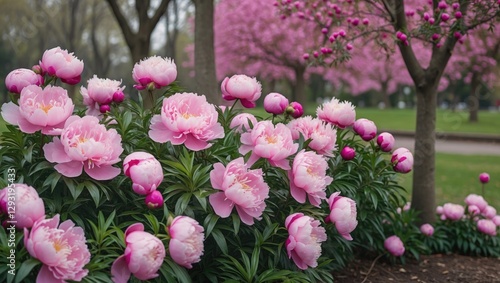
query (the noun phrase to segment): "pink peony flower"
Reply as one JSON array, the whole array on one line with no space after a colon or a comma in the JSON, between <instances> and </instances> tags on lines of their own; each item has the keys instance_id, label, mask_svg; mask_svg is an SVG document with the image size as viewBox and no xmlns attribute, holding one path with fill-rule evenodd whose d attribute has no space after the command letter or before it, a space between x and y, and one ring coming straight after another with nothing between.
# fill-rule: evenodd
<instances>
[{"instance_id":1,"label":"pink peony flower","mask_svg":"<svg viewBox=\"0 0 500 283\"><path fill-rule=\"evenodd\" d=\"M99 116L100 105L107 105L114 101L115 99L123 101L122 96L124 97L123 90L126 86L120 87L121 81L112 80L108 79L102 79L94 75L93 78L88 80L88 84L87 88L82 86L80 91L83 97L83 102L88 108L86 114L88 115Z\"/></svg>"},{"instance_id":2,"label":"pink peony flower","mask_svg":"<svg viewBox=\"0 0 500 283\"><path fill-rule=\"evenodd\" d=\"M273 92L274 93L269 93L264 99L264 108L267 112L272 114L279 115L284 113L289 103L288 99L284 96L282 94Z\"/></svg>"},{"instance_id":3,"label":"pink peony flower","mask_svg":"<svg viewBox=\"0 0 500 283\"><path fill-rule=\"evenodd\" d=\"M443 206L437 206L436 209L436 213L440 215L444 213L444 211Z\"/></svg>"},{"instance_id":4,"label":"pink peony flower","mask_svg":"<svg viewBox=\"0 0 500 283\"><path fill-rule=\"evenodd\" d=\"M293 198L300 203L305 203L307 195L310 203L319 208L322 199L326 199L326 188L334 179L326 175L326 171L328 168L328 164L324 157L313 152L302 150L295 157L293 163L292 170L288 171L288 176L290 180L290 191Z\"/></svg>"},{"instance_id":5,"label":"pink peony flower","mask_svg":"<svg viewBox=\"0 0 500 283\"><path fill-rule=\"evenodd\" d=\"M454 221L460 220L464 215L465 211L465 210L463 206L458 204L447 203L443 205L443 216L447 219Z\"/></svg>"},{"instance_id":6,"label":"pink peony flower","mask_svg":"<svg viewBox=\"0 0 500 283\"><path fill-rule=\"evenodd\" d=\"M405 148L398 148L393 152L392 156L391 161L394 165L393 164L393 168L396 172L403 173L407 173L411 171L413 166L413 162L414 162L412 153L407 149Z\"/></svg>"},{"instance_id":7,"label":"pink peony flower","mask_svg":"<svg viewBox=\"0 0 500 283\"><path fill-rule=\"evenodd\" d=\"M482 219L477 221L477 227L479 231L485 234L492 236L496 236L497 234L497 227L493 221L489 219Z\"/></svg>"},{"instance_id":8,"label":"pink peony flower","mask_svg":"<svg viewBox=\"0 0 500 283\"><path fill-rule=\"evenodd\" d=\"M356 120L353 126L353 129L363 140L368 141L372 140L377 134L377 128L374 122L370 120L363 118Z\"/></svg>"},{"instance_id":9,"label":"pink peony flower","mask_svg":"<svg viewBox=\"0 0 500 283\"><path fill-rule=\"evenodd\" d=\"M175 145L183 144L190 150L197 151L205 149L211 146L208 142L215 139L224 137L224 128L217 122L218 116L215 106L207 102L205 96L199 96L194 93L177 93L163 100L163 105L161 111L161 115L156 115L152 118L149 133L150 138L157 142L164 143L168 141Z\"/></svg>"},{"instance_id":10,"label":"pink peony flower","mask_svg":"<svg viewBox=\"0 0 500 283\"><path fill-rule=\"evenodd\" d=\"M66 282L66 280L76 281L80 281L88 274L88 270L83 268L90 260L91 255L86 244L85 234L81 227L75 227L71 220L67 220L60 224L60 217L58 213L52 219L40 219L36 221L30 232L26 227L24 230L24 244L30 255L43 263L43 265L37 277L37 282Z\"/></svg>"},{"instance_id":11,"label":"pink peony flower","mask_svg":"<svg viewBox=\"0 0 500 283\"><path fill-rule=\"evenodd\" d=\"M14 212L10 209L9 200L15 202L15 207L14 219L10 219L18 222L15 225L17 229L31 228L36 221L42 218L44 218L45 214L44 202L39 196L37 192L33 187L23 184L12 184L12 186L0 190L0 213L9 214L7 213Z\"/></svg>"},{"instance_id":12,"label":"pink peony flower","mask_svg":"<svg viewBox=\"0 0 500 283\"><path fill-rule=\"evenodd\" d=\"M271 121L261 121L254 125L254 127L251 132L243 133L241 136L241 140L242 144L239 151L242 155L252 151L251 155L247 163L250 166L256 162L259 158L266 158L272 166L280 167L285 170L289 170L290 168L288 157L296 152L298 148L298 144L294 144L293 141L291 131L284 124L280 123L273 125Z\"/></svg>"},{"instance_id":13,"label":"pink peony flower","mask_svg":"<svg viewBox=\"0 0 500 283\"><path fill-rule=\"evenodd\" d=\"M135 89L142 90L149 87L158 89L168 85L175 81L177 74L177 69L175 64L172 59L168 58L163 58L159 56L153 56L146 58L135 64L132 72L132 76L134 80L137 84L134 85Z\"/></svg>"},{"instance_id":14,"label":"pink peony flower","mask_svg":"<svg viewBox=\"0 0 500 283\"><path fill-rule=\"evenodd\" d=\"M472 205L468 206L468 213L471 215L477 215L481 213L480 209L475 205Z\"/></svg>"},{"instance_id":15,"label":"pink peony flower","mask_svg":"<svg viewBox=\"0 0 500 283\"><path fill-rule=\"evenodd\" d=\"M234 75L230 78L226 77L221 84L221 88L223 99L227 100L231 100L240 99L242 105L247 108L253 108L256 106L255 101L261 96L261 92L262 88L260 83L254 78L249 77L245 75Z\"/></svg>"},{"instance_id":16,"label":"pink peony flower","mask_svg":"<svg viewBox=\"0 0 500 283\"><path fill-rule=\"evenodd\" d=\"M497 226L500 226L500 215L497 215L492 218L493 223Z\"/></svg>"},{"instance_id":17,"label":"pink peony flower","mask_svg":"<svg viewBox=\"0 0 500 283\"><path fill-rule=\"evenodd\" d=\"M210 173L210 179L213 188L222 191L209 196L209 201L213 208L216 214L223 218L229 217L233 208L235 206L242 222L248 225L253 225L255 219L260 220L266 205L264 201L268 198L269 192L269 187L264 181L261 169L250 170L248 165L244 164L244 159L241 157L228 163L226 167L221 163L214 164L214 168Z\"/></svg>"},{"instance_id":18,"label":"pink peony flower","mask_svg":"<svg viewBox=\"0 0 500 283\"><path fill-rule=\"evenodd\" d=\"M298 118L302 116L304 112L303 108L301 104L297 102L291 102L289 106L286 108L286 112L294 118Z\"/></svg>"},{"instance_id":19,"label":"pink peony flower","mask_svg":"<svg viewBox=\"0 0 500 283\"><path fill-rule=\"evenodd\" d=\"M405 251L405 248L403 243L399 237L395 235L388 237L384 242L384 246L387 251L394 256L398 257L403 255Z\"/></svg>"},{"instance_id":20,"label":"pink peony flower","mask_svg":"<svg viewBox=\"0 0 500 283\"><path fill-rule=\"evenodd\" d=\"M434 231L434 227L430 224L426 223L426 224L421 225L420 230L422 234L429 237L433 235Z\"/></svg>"},{"instance_id":21,"label":"pink peony flower","mask_svg":"<svg viewBox=\"0 0 500 283\"><path fill-rule=\"evenodd\" d=\"M160 208L163 206L164 202L163 196L162 195L160 191L155 190L148 194L145 199L146 206L150 209Z\"/></svg>"},{"instance_id":22,"label":"pink peony flower","mask_svg":"<svg viewBox=\"0 0 500 283\"><path fill-rule=\"evenodd\" d=\"M316 118L312 118L311 116L305 116L291 121L286 125L291 131L293 140L299 140L301 134L305 140L310 140L308 147L312 149L318 153L329 157L333 156L333 152L336 148L336 143L337 133L331 124L327 124Z\"/></svg>"},{"instance_id":23,"label":"pink peony flower","mask_svg":"<svg viewBox=\"0 0 500 283\"><path fill-rule=\"evenodd\" d=\"M23 68L19 68L10 72L5 79L5 84L9 92L14 93L20 94L22 90L27 86L31 85L35 85L40 86L44 83L43 77L31 70Z\"/></svg>"},{"instance_id":24,"label":"pink peony flower","mask_svg":"<svg viewBox=\"0 0 500 283\"><path fill-rule=\"evenodd\" d=\"M345 160L350 160L354 159L354 158L356 154L355 149L352 148L348 146L346 146L342 149L341 154L342 158Z\"/></svg>"},{"instance_id":25,"label":"pink peony flower","mask_svg":"<svg viewBox=\"0 0 500 283\"><path fill-rule=\"evenodd\" d=\"M45 51L40 62L39 63L42 70L44 72L51 76L55 76L59 78L64 82L68 84L74 85L80 82L84 66L84 63L66 50L64 50L59 47L56 47Z\"/></svg>"},{"instance_id":26,"label":"pink peony flower","mask_svg":"<svg viewBox=\"0 0 500 283\"><path fill-rule=\"evenodd\" d=\"M381 149L381 150L385 152L389 152L393 149L395 142L393 135L387 132L380 133L377 139L377 143Z\"/></svg>"},{"instance_id":27,"label":"pink peony flower","mask_svg":"<svg viewBox=\"0 0 500 283\"><path fill-rule=\"evenodd\" d=\"M356 227L358 223L357 219L357 212L356 205L355 201L349 198L340 196L340 192L336 192L331 195L328 200L330 211L329 215L325 221L334 223L337 230L342 237L349 241L353 239L350 234Z\"/></svg>"},{"instance_id":28,"label":"pink peony flower","mask_svg":"<svg viewBox=\"0 0 500 283\"><path fill-rule=\"evenodd\" d=\"M60 138L54 138L52 142L47 144L43 148L45 157L49 162L58 163L54 168L61 174L67 177L76 177L82 174L82 168L92 178L98 180L109 180L117 176L121 170L111 166L120 161L119 157L123 150L121 143L121 136L113 129L107 130L104 125L99 124L99 120L95 117L91 116L86 116L82 118L75 116L71 116L66 122Z\"/></svg>"},{"instance_id":29,"label":"pink peony flower","mask_svg":"<svg viewBox=\"0 0 500 283\"><path fill-rule=\"evenodd\" d=\"M320 222L308 216L306 216L302 213L295 213L288 216L284 222L289 234L285 244L289 258L292 258L297 267L304 270L310 267L314 268L317 267L317 261L321 254L321 243L328 239L324 228L320 226Z\"/></svg>"},{"instance_id":30,"label":"pink peony flower","mask_svg":"<svg viewBox=\"0 0 500 283\"><path fill-rule=\"evenodd\" d=\"M488 204L484 198L482 196L474 194L470 194L464 199L465 203L469 206L474 205L478 207L481 212L488 206Z\"/></svg>"},{"instance_id":31,"label":"pink peony flower","mask_svg":"<svg viewBox=\"0 0 500 283\"><path fill-rule=\"evenodd\" d=\"M497 212L495 208L491 206L488 205L482 212L482 215L487 218L491 219L496 216Z\"/></svg>"},{"instance_id":32,"label":"pink peony flower","mask_svg":"<svg viewBox=\"0 0 500 283\"><path fill-rule=\"evenodd\" d=\"M163 180L164 177L162 167L159 161L151 154L144 152L135 152L128 155L123 162L123 168L125 175L131 178L133 183L132 188L137 194L143 195L147 195L156 190Z\"/></svg>"},{"instance_id":33,"label":"pink peony flower","mask_svg":"<svg viewBox=\"0 0 500 283\"><path fill-rule=\"evenodd\" d=\"M257 120L255 116L251 114L247 113L243 113L236 115L231 121L230 125L230 129L232 129L236 128L235 131L239 133L248 132L246 131L251 131L252 127L257 124Z\"/></svg>"},{"instance_id":34,"label":"pink peony flower","mask_svg":"<svg viewBox=\"0 0 500 283\"><path fill-rule=\"evenodd\" d=\"M126 228L125 235L126 248L124 254L118 257L113 263L111 269L112 279L114 283L127 283L132 273L138 280L148 280L158 277L158 271L162 264L165 257L165 247L161 240L149 233L144 231L144 226L140 223L136 223Z\"/></svg>"},{"instance_id":35,"label":"pink peony flower","mask_svg":"<svg viewBox=\"0 0 500 283\"><path fill-rule=\"evenodd\" d=\"M354 107L351 103L346 101L342 102L335 98L334 98L328 102L324 103L317 108L317 114L318 118L322 120L335 125L340 128L344 128L350 126L354 124L356 115Z\"/></svg>"},{"instance_id":36,"label":"pink peony flower","mask_svg":"<svg viewBox=\"0 0 500 283\"><path fill-rule=\"evenodd\" d=\"M480 174L479 177L480 182L484 184L488 183L490 181L490 177L488 173L484 172Z\"/></svg>"},{"instance_id":37,"label":"pink peony flower","mask_svg":"<svg viewBox=\"0 0 500 283\"><path fill-rule=\"evenodd\" d=\"M13 125L18 125L21 131L27 133L32 133L39 131L47 135L56 135L60 134L66 120L73 112L74 106L65 89L55 86L48 86L44 89L35 85L31 85L23 88L19 100L19 106L11 102L5 104L1 107L3 120Z\"/></svg>"},{"instance_id":38,"label":"pink peony flower","mask_svg":"<svg viewBox=\"0 0 500 283\"><path fill-rule=\"evenodd\" d=\"M186 216L176 216L168 228L168 233L171 238L169 244L169 253L173 260L178 264L186 268L191 269L193 263L199 262L204 250L204 228L195 220Z\"/></svg>"}]
</instances>

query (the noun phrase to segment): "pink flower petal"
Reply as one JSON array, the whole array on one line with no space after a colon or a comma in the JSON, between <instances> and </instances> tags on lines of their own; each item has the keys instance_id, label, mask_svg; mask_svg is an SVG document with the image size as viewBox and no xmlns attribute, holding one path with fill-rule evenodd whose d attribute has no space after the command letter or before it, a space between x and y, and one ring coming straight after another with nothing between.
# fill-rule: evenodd
<instances>
[{"instance_id":1,"label":"pink flower petal","mask_svg":"<svg viewBox=\"0 0 500 283\"><path fill-rule=\"evenodd\" d=\"M19 108L20 107L12 102L10 102L2 105L1 110L1 114L4 120L10 124L14 125L18 125L18 121L25 118L20 115Z\"/></svg>"},{"instance_id":2,"label":"pink flower petal","mask_svg":"<svg viewBox=\"0 0 500 283\"><path fill-rule=\"evenodd\" d=\"M236 206L236 211L237 209L238 215L239 215L242 222L248 225L253 225L254 223L254 218L245 211L244 209L240 208L240 206Z\"/></svg>"},{"instance_id":3,"label":"pink flower petal","mask_svg":"<svg viewBox=\"0 0 500 283\"><path fill-rule=\"evenodd\" d=\"M117 168L110 165L105 165L107 166L103 166L99 167L95 166L91 168L85 166L85 172L91 177L96 180L109 180L114 178L120 174L121 170L120 168Z\"/></svg>"},{"instance_id":4,"label":"pink flower petal","mask_svg":"<svg viewBox=\"0 0 500 283\"><path fill-rule=\"evenodd\" d=\"M221 163L217 163L213 165L214 169L210 172L210 180L213 188L216 189L222 189L222 183L224 176L225 168Z\"/></svg>"},{"instance_id":5,"label":"pink flower petal","mask_svg":"<svg viewBox=\"0 0 500 283\"><path fill-rule=\"evenodd\" d=\"M120 255L113 263L111 269L112 279L114 283L127 283L131 275L131 273L129 269L128 268L126 260L124 255Z\"/></svg>"},{"instance_id":6,"label":"pink flower petal","mask_svg":"<svg viewBox=\"0 0 500 283\"><path fill-rule=\"evenodd\" d=\"M184 145L189 149L195 151L197 151L205 149L211 147L211 144L210 144L205 141L200 140L195 138L191 135L187 135L185 142L184 140Z\"/></svg>"},{"instance_id":7,"label":"pink flower petal","mask_svg":"<svg viewBox=\"0 0 500 283\"><path fill-rule=\"evenodd\" d=\"M37 277L36 279L36 283L66 283L66 281L61 279L57 279L54 275L52 271L50 271L48 266L44 264L39 272Z\"/></svg>"},{"instance_id":8,"label":"pink flower petal","mask_svg":"<svg viewBox=\"0 0 500 283\"><path fill-rule=\"evenodd\" d=\"M61 174L67 177L76 177L82 175L83 165L81 162L77 161L70 161L72 162L60 163L54 166L55 169Z\"/></svg>"},{"instance_id":9,"label":"pink flower petal","mask_svg":"<svg viewBox=\"0 0 500 283\"><path fill-rule=\"evenodd\" d=\"M222 192L218 192L220 193L216 193L209 196L209 201L214 210L216 214L223 218L225 218L229 216L234 206L234 204L231 200L227 199L224 193Z\"/></svg>"},{"instance_id":10,"label":"pink flower petal","mask_svg":"<svg viewBox=\"0 0 500 283\"><path fill-rule=\"evenodd\" d=\"M58 137L57 137L53 139L53 142L44 145L43 149L44 151L44 155L47 160L48 161L54 163L61 163L70 162L72 159L68 156L64 150L64 147Z\"/></svg>"},{"instance_id":11,"label":"pink flower petal","mask_svg":"<svg viewBox=\"0 0 500 283\"><path fill-rule=\"evenodd\" d=\"M155 115L152 119L150 129L151 129L148 133L149 137L153 140L160 143L164 143L168 141L170 136L172 135L172 133L168 128L164 126L161 120L161 116L159 115Z\"/></svg>"}]
</instances>

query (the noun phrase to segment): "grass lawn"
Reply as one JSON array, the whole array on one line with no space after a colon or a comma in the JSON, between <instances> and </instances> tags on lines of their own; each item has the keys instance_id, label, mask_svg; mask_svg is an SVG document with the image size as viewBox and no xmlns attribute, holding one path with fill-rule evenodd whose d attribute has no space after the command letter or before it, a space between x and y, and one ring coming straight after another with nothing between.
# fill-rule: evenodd
<instances>
[{"instance_id":1,"label":"grass lawn","mask_svg":"<svg viewBox=\"0 0 500 283\"><path fill-rule=\"evenodd\" d=\"M481 184L478 179L479 174L483 172L488 172L491 178L489 183L485 185L485 198L489 204L493 206L500 212L500 156L469 156L453 154L436 153L436 201L439 206L447 202L451 202L460 204L464 204L464 200L467 195L472 193L481 194ZM408 190L408 196L411 196L412 176L411 172L408 174L399 174L400 184Z\"/></svg>"}]
</instances>

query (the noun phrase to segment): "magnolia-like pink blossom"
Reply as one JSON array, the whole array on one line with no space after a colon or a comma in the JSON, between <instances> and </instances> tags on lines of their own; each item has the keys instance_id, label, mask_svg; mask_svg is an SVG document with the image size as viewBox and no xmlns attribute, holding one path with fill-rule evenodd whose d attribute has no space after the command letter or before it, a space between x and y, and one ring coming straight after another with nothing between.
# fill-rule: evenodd
<instances>
[{"instance_id":1,"label":"magnolia-like pink blossom","mask_svg":"<svg viewBox=\"0 0 500 283\"><path fill-rule=\"evenodd\" d=\"M255 78L249 77L245 75L234 75L230 78L226 77L221 84L221 88L223 99L227 100L231 100L240 99L242 105L247 108L253 108L256 106L255 101L260 98L262 89L261 84Z\"/></svg>"},{"instance_id":2,"label":"magnolia-like pink blossom","mask_svg":"<svg viewBox=\"0 0 500 283\"><path fill-rule=\"evenodd\" d=\"M290 105L286 108L286 112L291 116L294 118L298 118L302 116L304 112L303 107L300 103L293 101L295 102L291 102Z\"/></svg>"},{"instance_id":3,"label":"magnolia-like pink blossom","mask_svg":"<svg viewBox=\"0 0 500 283\"><path fill-rule=\"evenodd\" d=\"M248 225L253 225L255 219L260 220L263 212L266 206L265 201L268 197L269 193L269 186L264 182L262 169L250 170L248 165L244 163L244 159L240 157L228 163L225 168L222 163L214 163L214 168L210 173L210 180L213 188L222 191L209 196L209 201L216 214L223 218L228 217L235 206L242 222Z\"/></svg>"},{"instance_id":4,"label":"magnolia-like pink blossom","mask_svg":"<svg viewBox=\"0 0 500 283\"><path fill-rule=\"evenodd\" d=\"M331 222L335 225L337 230L341 236L347 240L351 240L353 239L350 234L356 227L358 223L357 219L357 213L356 202L348 197L344 197L340 196L340 192L336 192L329 197L328 202L330 210L330 215L326 218L326 222Z\"/></svg>"},{"instance_id":5,"label":"magnolia-like pink blossom","mask_svg":"<svg viewBox=\"0 0 500 283\"><path fill-rule=\"evenodd\" d=\"M497 227L494 222L490 219L482 219L477 221L477 227L479 231L485 234L492 236L496 236L497 234Z\"/></svg>"},{"instance_id":6,"label":"magnolia-like pink blossom","mask_svg":"<svg viewBox=\"0 0 500 283\"><path fill-rule=\"evenodd\" d=\"M169 250L170 255L176 263L186 268L191 269L193 263L199 262L204 250L204 228L195 220L186 216L176 216L168 227L168 233L170 237Z\"/></svg>"},{"instance_id":7,"label":"magnolia-like pink blossom","mask_svg":"<svg viewBox=\"0 0 500 283\"><path fill-rule=\"evenodd\" d=\"M31 85L23 88L19 100L19 106L11 102L5 104L1 107L3 120L13 125L18 125L21 131L27 133L32 133L39 131L47 135L56 135L60 134L66 120L72 113L75 106L69 97L66 90L57 86L48 86L44 89L35 85Z\"/></svg>"},{"instance_id":8,"label":"magnolia-like pink blossom","mask_svg":"<svg viewBox=\"0 0 500 283\"><path fill-rule=\"evenodd\" d=\"M30 255L43 263L43 265L37 277L37 282L66 282L66 280L76 281L80 281L88 274L88 270L83 268L90 260L91 255L86 244L86 240L84 232L81 227L76 227L71 220L67 220L59 224L60 220L59 213L50 219L40 219L36 221L30 232L26 227L24 230L24 244Z\"/></svg>"},{"instance_id":9,"label":"magnolia-like pink blossom","mask_svg":"<svg viewBox=\"0 0 500 283\"><path fill-rule=\"evenodd\" d=\"M497 212L495 208L491 206L488 205L482 212L482 215L487 218L491 219L496 216Z\"/></svg>"},{"instance_id":10,"label":"magnolia-like pink blossom","mask_svg":"<svg viewBox=\"0 0 500 283\"><path fill-rule=\"evenodd\" d=\"M135 152L128 155L123 162L123 170L126 176L130 177L133 183L132 188L137 194L143 195L147 195L155 191L163 180L164 177L162 167L159 161L151 154L144 152Z\"/></svg>"},{"instance_id":11,"label":"magnolia-like pink blossom","mask_svg":"<svg viewBox=\"0 0 500 283\"><path fill-rule=\"evenodd\" d=\"M474 205L478 207L480 211L483 211L488 205L487 201L481 196L476 194L470 194L464 199L465 203L469 206Z\"/></svg>"},{"instance_id":12,"label":"magnolia-like pink blossom","mask_svg":"<svg viewBox=\"0 0 500 283\"><path fill-rule=\"evenodd\" d=\"M251 155L247 163L251 166L253 164L260 158L266 158L272 166L280 167L285 170L291 169L287 158L298 150L298 144L293 143L292 135L290 129L282 123L275 125L270 121L261 121L255 125L251 132L244 133L241 135L241 139L242 144L239 151L242 155L252 151Z\"/></svg>"},{"instance_id":13,"label":"magnolia-like pink blossom","mask_svg":"<svg viewBox=\"0 0 500 283\"><path fill-rule=\"evenodd\" d=\"M412 153L406 148L398 148L393 152L392 156L391 161L393 164L393 168L396 172L403 173L407 173L411 171L413 166L414 159Z\"/></svg>"},{"instance_id":14,"label":"magnolia-like pink blossom","mask_svg":"<svg viewBox=\"0 0 500 283\"><path fill-rule=\"evenodd\" d=\"M460 220L464 215L465 211L464 207L462 205L450 203L447 203L443 205L443 212L442 217L443 215L445 219L448 219L454 221Z\"/></svg>"},{"instance_id":15,"label":"magnolia-like pink blossom","mask_svg":"<svg viewBox=\"0 0 500 283\"><path fill-rule=\"evenodd\" d=\"M341 155L344 160L352 160L355 156L356 154L355 149L352 148L348 146L345 146L341 151Z\"/></svg>"},{"instance_id":16,"label":"magnolia-like pink blossom","mask_svg":"<svg viewBox=\"0 0 500 283\"><path fill-rule=\"evenodd\" d=\"M274 93L269 93L264 99L264 108L267 112L272 114L279 115L284 113L289 103L288 99L284 96L282 94L273 92Z\"/></svg>"},{"instance_id":17,"label":"magnolia-like pink blossom","mask_svg":"<svg viewBox=\"0 0 500 283\"><path fill-rule=\"evenodd\" d=\"M297 267L305 271L308 267L317 268L317 261L321 254L321 243L327 240L327 236L324 228L320 226L320 222L308 216L306 216L302 213L295 213L288 216L285 221L285 226L289 234L285 244L289 258L292 258Z\"/></svg>"},{"instance_id":18,"label":"magnolia-like pink blossom","mask_svg":"<svg viewBox=\"0 0 500 283\"><path fill-rule=\"evenodd\" d=\"M75 116L71 116L66 122L60 138L54 138L52 142L47 144L43 148L45 157L49 162L58 163L54 168L61 174L67 177L75 177L80 176L83 169L91 177L97 180L108 180L117 176L121 170L111 165L120 161L120 155L123 151L121 143L121 137L115 129L107 130L104 125L99 124L98 118L91 116L86 116L82 118Z\"/></svg>"},{"instance_id":19,"label":"magnolia-like pink blossom","mask_svg":"<svg viewBox=\"0 0 500 283\"><path fill-rule=\"evenodd\" d=\"M21 68L10 72L5 79L5 84L9 92L14 93L20 94L22 90L27 86L31 85L35 85L39 86L43 84L44 81L42 76L29 69Z\"/></svg>"},{"instance_id":20,"label":"magnolia-like pink blossom","mask_svg":"<svg viewBox=\"0 0 500 283\"><path fill-rule=\"evenodd\" d=\"M354 124L356 116L356 113L353 105L349 102L345 101L341 102L338 99L334 98L328 102L324 103L317 108L317 114L318 118L322 120L330 123L340 128L344 128L350 126Z\"/></svg>"},{"instance_id":21,"label":"magnolia-like pink blossom","mask_svg":"<svg viewBox=\"0 0 500 283\"><path fill-rule=\"evenodd\" d=\"M393 135L387 132L382 132L377 138L377 143L382 151L386 152L390 152L393 148L395 143L395 139L394 139Z\"/></svg>"},{"instance_id":22,"label":"magnolia-like pink blossom","mask_svg":"<svg viewBox=\"0 0 500 283\"><path fill-rule=\"evenodd\" d=\"M12 185L1 190L0 191L0 213L7 214L14 212L13 214L15 218L9 220L17 221L15 225L17 229L31 228L36 221L42 218L44 218L45 214L44 202L39 196L37 192L33 187L23 184L12 184ZM10 200L15 206L8 205ZM15 211L12 210L13 207Z\"/></svg>"},{"instance_id":23,"label":"magnolia-like pink blossom","mask_svg":"<svg viewBox=\"0 0 500 283\"><path fill-rule=\"evenodd\" d=\"M145 202L146 206L150 209L160 208L163 206L164 202L163 196L162 195L160 191L155 190L148 194L145 198Z\"/></svg>"},{"instance_id":24,"label":"magnolia-like pink blossom","mask_svg":"<svg viewBox=\"0 0 500 283\"><path fill-rule=\"evenodd\" d=\"M74 85L80 82L84 66L84 63L66 50L64 50L59 47L56 47L45 51L39 64L43 72L44 72L51 76L55 76L59 78L64 82L68 84Z\"/></svg>"},{"instance_id":25,"label":"magnolia-like pink blossom","mask_svg":"<svg viewBox=\"0 0 500 283\"><path fill-rule=\"evenodd\" d=\"M146 88L154 89L154 88L158 89L162 87L166 86L174 82L177 76L177 69L176 65L172 59L168 58L163 58L159 56L152 56L147 58L146 58L135 64L132 73L133 80L137 83L133 86L138 90L142 90Z\"/></svg>"},{"instance_id":26,"label":"magnolia-like pink blossom","mask_svg":"<svg viewBox=\"0 0 500 283\"><path fill-rule=\"evenodd\" d=\"M384 242L384 246L387 251L394 256L398 257L403 255L405 251L405 248L403 243L399 237L395 235L388 237Z\"/></svg>"},{"instance_id":27,"label":"magnolia-like pink blossom","mask_svg":"<svg viewBox=\"0 0 500 283\"><path fill-rule=\"evenodd\" d=\"M363 118L356 120L353 126L353 129L363 140L368 141L372 140L376 135L377 133L377 128L374 122L370 120Z\"/></svg>"},{"instance_id":28,"label":"magnolia-like pink blossom","mask_svg":"<svg viewBox=\"0 0 500 283\"><path fill-rule=\"evenodd\" d=\"M152 118L149 133L150 138L157 142L164 143L168 141L175 145L183 144L190 150L197 151L205 149L211 146L208 142L212 140L224 137L224 129L218 122L218 114L214 105L207 102L204 95L200 96L194 93L177 93L164 99L161 111L161 115L156 115Z\"/></svg>"},{"instance_id":29,"label":"magnolia-like pink blossom","mask_svg":"<svg viewBox=\"0 0 500 283\"><path fill-rule=\"evenodd\" d=\"M88 84L87 88L81 86L80 91L83 97L83 102L87 107L88 109L86 113L88 115L98 116L100 111L100 105L107 105L113 102L121 102L119 101L115 101L115 99L123 101L122 96L124 97L123 90L126 86L121 86L121 81L106 79L102 79L94 75L93 78L88 80Z\"/></svg>"},{"instance_id":30,"label":"magnolia-like pink blossom","mask_svg":"<svg viewBox=\"0 0 500 283\"><path fill-rule=\"evenodd\" d=\"M433 235L434 231L434 227L430 224L427 223L422 225L421 224L420 229L421 233L429 237Z\"/></svg>"},{"instance_id":31,"label":"magnolia-like pink blossom","mask_svg":"<svg viewBox=\"0 0 500 283\"><path fill-rule=\"evenodd\" d=\"M239 133L250 131L253 126L257 124L257 120L255 116L249 113L241 113L237 115L232 119L229 127L232 129L236 128L235 131Z\"/></svg>"},{"instance_id":32,"label":"magnolia-like pink blossom","mask_svg":"<svg viewBox=\"0 0 500 283\"><path fill-rule=\"evenodd\" d=\"M126 248L124 254L120 256L113 262L111 269L112 279L114 283L127 283L132 273L138 280L148 280L158 277L158 271L163 263L166 254L164 245L161 240L149 233L144 231L144 226L140 223L131 224L126 230L125 235Z\"/></svg>"},{"instance_id":33,"label":"magnolia-like pink blossom","mask_svg":"<svg viewBox=\"0 0 500 283\"><path fill-rule=\"evenodd\" d=\"M484 184L488 183L490 181L490 177L488 173L484 172L480 174L479 177L480 182Z\"/></svg>"},{"instance_id":34,"label":"magnolia-like pink blossom","mask_svg":"<svg viewBox=\"0 0 500 283\"><path fill-rule=\"evenodd\" d=\"M333 152L336 148L336 143L337 133L332 124L325 123L317 118L312 118L311 116L307 116L292 120L286 126L291 130L292 134L292 138L295 140L299 140L301 134L305 140L310 140L308 147L312 149L318 153L329 157L333 156Z\"/></svg>"},{"instance_id":35,"label":"magnolia-like pink blossom","mask_svg":"<svg viewBox=\"0 0 500 283\"><path fill-rule=\"evenodd\" d=\"M302 150L295 156L293 163L292 170L288 171L288 175L290 180L290 191L293 198L300 203L305 203L307 196L311 204L319 208L322 199L326 199L326 188L334 179L326 175L326 171L328 168L328 164L323 156L319 155L314 152Z\"/></svg>"}]
</instances>

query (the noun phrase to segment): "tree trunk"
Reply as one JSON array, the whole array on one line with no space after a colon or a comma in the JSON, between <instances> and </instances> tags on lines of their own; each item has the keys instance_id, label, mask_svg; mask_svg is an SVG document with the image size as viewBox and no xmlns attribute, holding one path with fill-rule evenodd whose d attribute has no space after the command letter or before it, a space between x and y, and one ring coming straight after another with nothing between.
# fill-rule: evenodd
<instances>
[{"instance_id":1,"label":"tree trunk","mask_svg":"<svg viewBox=\"0 0 500 283\"><path fill-rule=\"evenodd\" d=\"M382 82L382 90L381 88L383 102L384 104L384 108L387 109L392 108L391 105L389 97L388 88L388 83L386 82Z\"/></svg>"},{"instance_id":2,"label":"tree trunk","mask_svg":"<svg viewBox=\"0 0 500 283\"><path fill-rule=\"evenodd\" d=\"M469 114L469 122L475 123L478 122L479 99L480 78L478 74L474 72L472 76L471 82L470 85L470 96L466 99L468 100Z\"/></svg>"},{"instance_id":3,"label":"tree trunk","mask_svg":"<svg viewBox=\"0 0 500 283\"><path fill-rule=\"evenodd\" d=\"M294 87L295 87L293 91L295 95L294 96L296 101L302 105L304 109L305 109L308 103L307 94L306 96L305 87L305 81L304 77L305 69L304 67L296 67L294 68L295 74L295 83Z\"/></svg>"},{"instance_id":4,"label":"tree trunk","mask_svg":"<svg viewBox=\"0 0 500 283\"><path fill-rule=\"evenodd\" d=\"M214 32L213 28L214 20L214 0L193 0L195 7L195 87L195 91L199 94L204 94L209 102L219 106L221 97L219 90L218 83L216 79L214 42Z\"/></svg>"},{"instance_id":5,"label":"tree trunk","mask_svg":"<svg viewBox=\"0 0 500 283\"><path fill-rule=\"evenodd\" d=\"M419 216L421 223L433 223L435 220L435 129L437 101L437 83L432 86L418 87L416 92L417 98L417 109L414 156L412 203L412 208L420 212Z\"/></svg>"}]
</instances>

